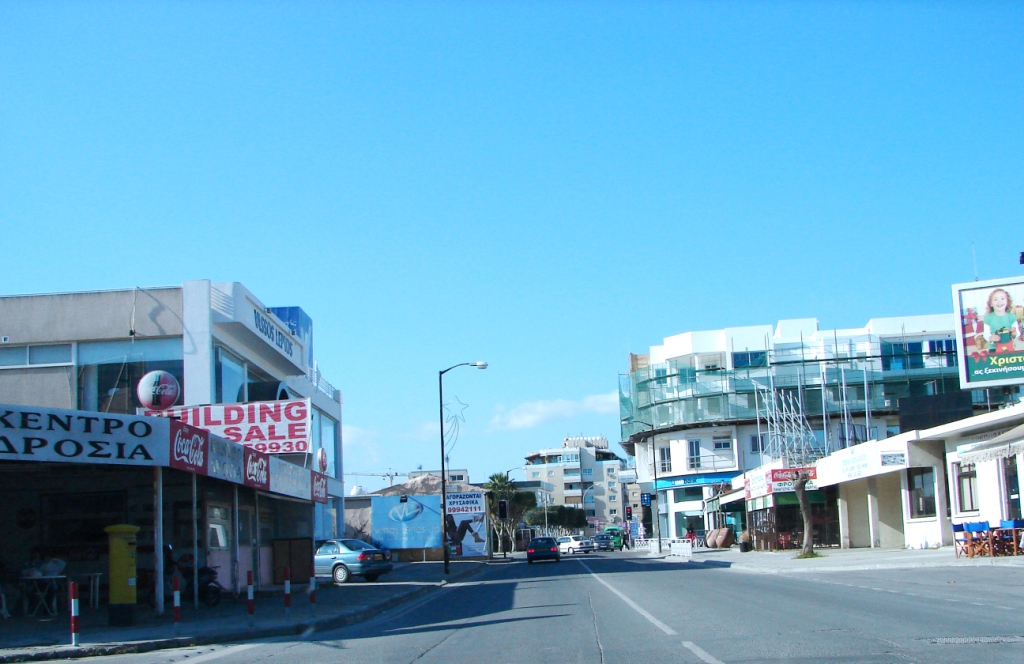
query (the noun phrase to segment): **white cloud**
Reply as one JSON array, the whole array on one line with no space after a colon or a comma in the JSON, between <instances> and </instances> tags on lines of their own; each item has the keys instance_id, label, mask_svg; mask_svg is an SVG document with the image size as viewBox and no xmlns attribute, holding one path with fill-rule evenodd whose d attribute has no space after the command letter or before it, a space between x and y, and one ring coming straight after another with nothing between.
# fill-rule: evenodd
<instances>
[{"instance_id":1,"label":"white cloud","mask_svg":"<svg viewBox=\"0 0 1024 664\"><path fill-rule=\"evenodd\" d=\"M520 404L506 411L500 412L490 421L492 427L500 429L528 429L550 421L566 419L585 413L610 414L618 412L618 393L613 391L605 394L587 396L577 401L562 399L528 402Z\"/></svg>"}]
</instances>

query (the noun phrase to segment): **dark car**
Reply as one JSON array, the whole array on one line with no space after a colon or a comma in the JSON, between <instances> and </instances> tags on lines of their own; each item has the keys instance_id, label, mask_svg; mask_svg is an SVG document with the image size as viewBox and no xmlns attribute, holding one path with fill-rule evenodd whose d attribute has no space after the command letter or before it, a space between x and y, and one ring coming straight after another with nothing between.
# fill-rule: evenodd
<instances>
[{"instance_id":1,"label":"dark car","mask_svg":"<svg viewBox=\"0 0 1024 664\"><path fill-rule=\"evenodd\" d=\"M614 535L606 533L602 533L594 536L592 539L596 550L601 551L612 551L619 547L616 546Z\"/></svg>"},{"instance_id":2,"label":"dark car","mask_svg":"<svg viewBox=\"0 0 1024 664\"><path fill-rule=\"evenodd\" d=\"M527 561L530 565L536 560L553 560L560 563L560 551L557 541L552 537L537 537L530 540L527 546Z\"/></svg>"},{"instance_id":3,"label":"dark car","mask_svg":"<svg viewBox=\"0 0 1024 664\"><path fill-rule=\"evenodd\" d=\"M336 584L346 583L354 576L361 576L368 581L373 582L381 575L390 572L393 568L390 552L357 539L326 540L317 549L314 560L316 577L331 577Z\"/></svg>"}]
</instances>

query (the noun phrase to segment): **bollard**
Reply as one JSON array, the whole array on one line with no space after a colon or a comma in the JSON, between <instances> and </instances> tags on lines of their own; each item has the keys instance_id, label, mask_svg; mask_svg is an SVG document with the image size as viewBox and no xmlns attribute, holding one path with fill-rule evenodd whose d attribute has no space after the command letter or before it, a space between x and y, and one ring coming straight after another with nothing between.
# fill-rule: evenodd
<instances>
[{"instance_id":1,"label":"bollard","mask_svg":"<svg viewBox=\"0 0 1024 664\"><path fill-rule=\"evenodd\" d=\"M69 582L69 589L70 613L71 646L79 646L79 605L78 584L75 582Z\"/></svg>"},{"instance_id":2,"label":"bollard","mask_svg":"<svg viewBox=\"0 0 1024 664\"><path fill-rule=\"evenodd\" d=\"M248 607L248 614L250 618L250 624L254 619L255 604L254 597L253 572L248 570L247 577L247 595L248 599L247 603Z\"/></svg>"},{"instance_id":3,"label":"bollard","mask_svg":"<svg viewBox=\"0 0 1024 664\"><path fill-rule=\"evenodd\" d=\"M180 578L174 575L172 582L173 596L173 619L175 634L179 631L181 619L180 594Z\"/></svg>"},{"instance_id":4,"label":"bollard","mask_svg":"<svg viewBox=\"0 0 1024 664\"><path fill-rule=\"evenodd\" d=\"M311 605L314 616L316 615L316 586L315 563L311 567L311 571L309 591Z\"/></svg>"},{"instance_id":5,"label":"bollard","mask_svg":"<svg viewBox=\"0 0 1024 664\"><path fill-rule=\"evenodd\" d=\"M285 575L284 580L284 597L285 615L286 617L290 615L291 601L291 589L290 570L290 566L286 566L284 571Z\"/></svg>"}]
</instances>

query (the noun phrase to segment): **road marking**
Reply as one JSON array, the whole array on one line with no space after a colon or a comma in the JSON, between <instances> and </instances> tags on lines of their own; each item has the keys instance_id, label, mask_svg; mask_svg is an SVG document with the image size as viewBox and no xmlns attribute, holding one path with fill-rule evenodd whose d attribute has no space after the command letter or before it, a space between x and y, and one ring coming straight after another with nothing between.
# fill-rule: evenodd
<instances>
[{"instance_id":1,"label":"road marking","mask_svg":"<svg viewBox=\"0 0 1024 664\"><path fill-rule=\"evenodd\" d=\"M708 653L692 642L683 640L682 645L688 649L699 658L707 664L725 664Z\"/></svg>"},{"instance_id":2,"label":"road marking","mask_svg":"<svg viewBox=\"0 0 1024 664\"><path fill-rule=\"evenodd\" d=\"M252 643L249 644L241 644L233 646L229 646L216 651L194 657L190 657L186 660L191 664L218 659L226 656L235 654L262 644Z\"/></svg>"},{"instance_id":3,"label":"road marking","mask_svg":"<svg viewBox=\"0 0 1024 664\"><path fill-rule=\"evenodd\" d=\"M676 635L676 632L649 613L620 591L601 578L589 568L586 564L580 561L580 564L598 581L615 594L629 606L654 625L668 635Z\"/></svg>"}]
</instances>

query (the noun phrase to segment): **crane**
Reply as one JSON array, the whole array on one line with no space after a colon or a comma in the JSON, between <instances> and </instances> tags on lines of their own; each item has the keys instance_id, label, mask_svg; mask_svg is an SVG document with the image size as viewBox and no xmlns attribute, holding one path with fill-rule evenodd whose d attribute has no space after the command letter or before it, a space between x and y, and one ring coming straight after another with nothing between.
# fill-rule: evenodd
<instances>
[{"instance_id":1,"label":"crane","mask_svg":"<svg viewBox=\"0 0 1024 664\"><path fill-rule=\"evenodd\" d=\"M384 473L362 472L354 472L350 473L348 472L344 473L344 476L368 476L389 478L389 486L393 486L395 477L402 476L407 476L407 473L394 472L389 467L388 472Z\"/></svg>"}]
</instances>

